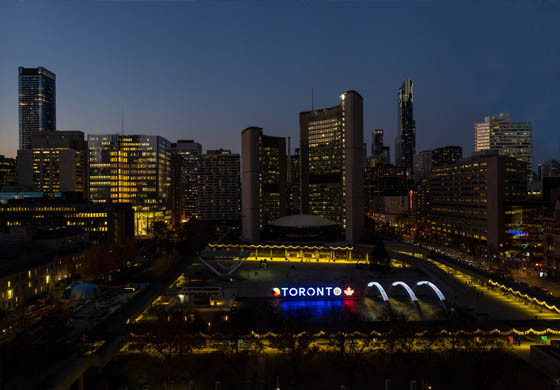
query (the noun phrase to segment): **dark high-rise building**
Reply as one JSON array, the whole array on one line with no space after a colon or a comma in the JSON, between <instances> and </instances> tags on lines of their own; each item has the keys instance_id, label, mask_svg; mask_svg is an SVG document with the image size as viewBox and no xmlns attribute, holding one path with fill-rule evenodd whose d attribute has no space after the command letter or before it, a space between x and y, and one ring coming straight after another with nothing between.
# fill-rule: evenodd
<instances>
[{"instance_id":1,"label":"dark high-rise building","mask_svg":"<svg viewBox=\"0 0 560 390\"><path fill-rule=\"evenodd\" d=\"M50 193L55 192L80 192L84 198L87 194L87 178L86 159L87 151L83 131L55 131L53 132L35 132L32 136L30 149L22 149L18 150L17 168L19 184L26 187L32 187L34 191Z\"/></svg>"},{"instance_id":2,"label":"dark high-rise building","mask_svg":"<svg viewBox=\"0 0 560 390\"><path fill-rule=\"evenodd\" d=\"M372 157L380 160L385 164L390 164L390 147L384 145L383 141L384 131L383 129L375 129L372 133Z\"/></svg>"},{"instance_id":3,"label":"dark high-rise building","mask_svg":"<svg viewBox=\"0 0 560 390\"><path fill-rule=\"evenodd\" d=\"M538 175L539 181L541 181L546 177L556 177L560 176L560 163L556 160L548 160L538 165Z\"/></svg>"},{"instance_id":4,"label":"dark high-rise building","mask_svg":"<svg viewBox=\"0 0 560 390\"><path fill-rule=\"evenodd\" d=\"M199 216L197 179L199 160L202 153L202 147L200 143L195 142L192 140L179 140L174 144L172 146L172 151L183 158L183 204L183 216L185 219L196 218Z\"/></svg>"},{"instance_id":5,"label":"dark high-rise building","mask_svg":"<svg viewBox=\"0 0 560 390\"><path fill-rule=\"evenodd\" d=\"M413 115L413 84L412 80L406 79L398 90L398 134L395 140L395 165L406 168L408 177L412 177L413 171L413 160L416 150L416 130L415 121Z\"/></svg>"},{"instance_id":6,"label":"dark high-rise building","mask_svg":"<svg viewBox=\"0 0 560 390\"><path fill-rule=\"evenodd\" d=\"M328 219L342 226L345 231L346 240L351 242L360 239L363 231L363 211L364 193L363 186L364 174L363 151L363 99L356 91L348 91L340 94L340 104L329 108L304 112L300 114L301 212L305 214L317 215Z\"/></svg>"},{"instance_id":7,"label":"dark high-rise building","mask_svg":"<svg viewBox=\"0 0 560 390\"><path fill-rule=\"evenodd\" d=\"M183 197L184 187L183 164L183 157L175 153L171 153L170 165L171 179L169 199L171 211L171 217L172 225L178 226L183 218Z\"/></svg>"},{"instance_id":8,"label":"dark high-rise building","mask_svg":"<svg viewBox=\"0 0 560 390\"><path fill-rule=\"evenodd\" d=\"M380 155L383 153L383 140L384 130L382 129L374 129L372 133L372 154L373 156Z\"/></svg>"},{"instance_id":9,"label":"dark high-rise building","mask_svg":"<svg viewBox=\"0 0 560 390\"><path fill-rule=\"evenodd\" d=\"M54 132L56 129L56 78L55 74L42 67L34 68L29 68L19 67L19 149L31 149L31 137L34 132Z\"/></svg>"},{"instance_id":10,"label":"dark high-rise building","mask_svg":"<svg viewBox=\"0 0 560 390\"><path fill-rule=\"evenodd\" d=\"M201 220L227 224L235 224L239 223L240 203L240 163L239 154L234 154L229 150L218 149L220 150L208 150L206 154L200 156L198 168L197 182L198 194L198 215Z\"/></svg>"},{"instance_id":11,"label":"dark high-rise building","mask_svg":"<svg viewBox=\"0 0 560 390\"><path fill-rule=\"evenodd\" d=\"M413 175L415 183L416 183L423 179L423 178L427 178L430 174L432 169L433 163L433 150L427 150L419 153L414 156L414 171Z\"/></svg>"},{"instance_id":12,"label":"dark high-rise building","mask_svg":"<svg viewBox=\"0 0 560 390\"><path fill-rule=\"evenodd\" d=\"M448 164L452 164L462 159L462 148L459 146L446 146L434 149L432 152L432 166L437 167Z\"/></svg>"},{"instance_id":13,"label":"dark high-rise building","mask_svg":"<svg viewBox=\"0 0 560 390\"><path fill-rule=\"evenodd\" d=\"M295 153L290 156L289 166L290 168L290 172L288 175L288 197L289 201L288 208L288 214L300 214L300 163L299 148L295 148Z\"/></svg>"},{"instance_id":14,"label":"dark high-rise building","mask_svg":"<svg viewBox=\"0 0 560 390\"><path fill-rule=\"evenodd\" d=\"M260 233L264 227L279 218L287 214L287 170L286 139L282 137L276 137L264 135L262 129L257 127L250 127L242 131L242 232L245 239L256 242L260 240Z\"/></svg>"}]
</instances>

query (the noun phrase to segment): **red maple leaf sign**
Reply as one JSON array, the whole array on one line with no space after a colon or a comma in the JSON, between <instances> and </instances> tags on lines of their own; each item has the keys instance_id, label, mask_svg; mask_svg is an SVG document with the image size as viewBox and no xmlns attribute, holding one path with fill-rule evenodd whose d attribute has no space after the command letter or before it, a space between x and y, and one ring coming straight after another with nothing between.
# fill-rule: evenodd
<instances>
[{"instance_id":1,"label":"red maple leaf sign","mask_svg":"<svg viewBox=\"0 0 560 390\"><path fill-rule=\"evenodd\" d=\"M351 296L353 295L355 291L349 286L344 290L344 294L347 296Z\"/></svg>"}]
</instances>

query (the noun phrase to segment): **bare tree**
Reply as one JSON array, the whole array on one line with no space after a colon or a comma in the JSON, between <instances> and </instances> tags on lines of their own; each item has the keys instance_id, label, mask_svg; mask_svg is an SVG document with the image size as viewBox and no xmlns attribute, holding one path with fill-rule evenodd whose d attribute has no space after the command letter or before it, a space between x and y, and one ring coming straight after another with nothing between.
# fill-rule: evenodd
<instances>
[{"instance_id":1,"label":"bare tree","mask_svg":"<svg viewBox=\"0 0 560 390\"><path fill-rule=\"evenodd\" d=\"M365 359L364 358L368 353L372 342L372 338L368 336L360 336L353 333L341 333L343 332L330 336L328 339L328 343L333 351L334 357L333 361L342 371L346 376L347 382L346 384L348 388L352 388L356 372L364 366Z\"/></svg>"},{"instance_id":2,"label":"bare tree","mask_svg":"<svg viewBox=\"0 0 560 390\"><path fill-rule=\"evenodd\" d=\"M317 345L313 345L315 340L313 336L305 332L298 335L288 331L285 331L275 337L270 338L271 347L277 349L281 352L283 359L289 366L293 380L296 384L300 381L301 372L304 363L308 362L315 356L319 349L318 349Z\"/></svg>"}]
</instances>

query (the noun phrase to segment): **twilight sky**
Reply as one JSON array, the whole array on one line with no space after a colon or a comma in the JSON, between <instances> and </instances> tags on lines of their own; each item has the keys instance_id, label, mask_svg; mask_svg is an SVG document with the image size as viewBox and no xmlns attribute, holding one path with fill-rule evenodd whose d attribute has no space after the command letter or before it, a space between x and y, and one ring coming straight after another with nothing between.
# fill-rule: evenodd
<instances>
[{"instance_id":1,"label":"twilight sky","mask_svg":"<svg viewBox=\"0 0 560 390\"><path fill-rule=\"evenodd\" d=\"M165 135L169 140L192 139L202 143L204 150L223 147L240 152L240 131L249 126L262 126L268 135L292 136L292 150L298 142L298 112L311 109L311 87L315 90L315 108L336 105L341 91L354 89L364 97L364 129L369 151L372 128L383 128L393 156L397 114L396 91L405 77L414 79L417 151L457 143L469 154L473 143L473 123L492 113L511 112L513 120L534 122L534 162L559 157L560 23L560 2L551 1L466 2L412 1L180 1L110 0L102 1L0 0L0 154L15 156L18 137L17 66L43 66L57 74L57 129L64 130L79 129L86 133L121 132L121 109L125 110L125 132Z\"/></svg>"}]
</instances>

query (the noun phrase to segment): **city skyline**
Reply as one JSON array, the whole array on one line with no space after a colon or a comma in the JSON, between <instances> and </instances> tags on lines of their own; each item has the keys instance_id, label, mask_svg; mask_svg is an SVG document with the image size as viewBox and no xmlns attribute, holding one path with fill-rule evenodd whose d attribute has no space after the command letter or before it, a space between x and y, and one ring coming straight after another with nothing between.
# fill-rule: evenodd
<instances>
[{"instance_id":1,"label":"city skyline","mask_svg":"<svg viewBox=\"0 0 560 390\"><path fill-rule=\"evenodd\" d=\"M7 43L0 65L0 154L15 156L17 148L17 68L42 66L57 74L57 130L77 129L89 134L120 132L122 109L125 114L125 133L160 135L170 140L193 139L208 149L225 148L240 152L239 130L253 124L268 129L269 135L298 137L297 113L311 108L311 88L315 107L332 106L332 96L352 88L364 96L364 133L376 128L385 128L387 141L397 134L396 90L406 77L416 82L416 102L417 151L449 145L461 145L467 157L473 149L473 124L482 117L507 112L519 120L533 122L535 164L558 156L558 137L555 132L554 93L558 82L552 67L560 53L550 41L558 28L551 23L557 7L531 7L520 5L501 7L484 6L485 14L479 7L413 4L409 13L400 14L402 7L376 4L358 9L347 4L290 5L279 10L268 4L256 9L243 4L214 7L203 3L171 4L155 9L148 3L84 4L73 8L54 2L50 7L25 3L3 4L1 32L6 35L15 28L15 19L24 32ZM23 52L18 46L26 39L34 42L33 16L42 13L56 21L73 17L66 25L48 27L41 38L53 39L52 47ZM404 27L386 42L378 36L397 16L402 17ZM356 26L357 39L337 36L336 19ZM283 24L269 21L268 11L277 11L296 25L294 31L284 31ZM334 38L344 43L348 52L344 60L332 56L328 45ZM491 32L482 22L495 16L496 11L501 15L498 21L509 33ZM165 28L154 29L145 24L152 11L169 23ZM229 11L240 15L239 21L210 34L206 33L229 17ZM539 26L511 28L529 13L540 20ZM321 11L322 18L307 26L299 12ZM257 20L255 28L264 28L264 37L255 37L252 29L245 26L245 20ZM88 34L89 28L103 17L105 28L97 35ZM202 18L207 25L201 27L196 19L208 11L214 11L213 19ZM461 16L465 18L455 26L443 21L444 17ZM533 60L510 61L522 51ZM482 27L473 33L467 26L473 20ZM255 55L262 59L258 65L244 59ZM75 35L68 43L62 38L69 29ZM137 18L118 19L125 12L129 12ZM17 15L30 12L29 22ZM309 54L301 50L314 42ZM354 72L340 72L346 66L351 66ZM439 35L445 30L453 39Z\"/></svg>"}]
</instances>

